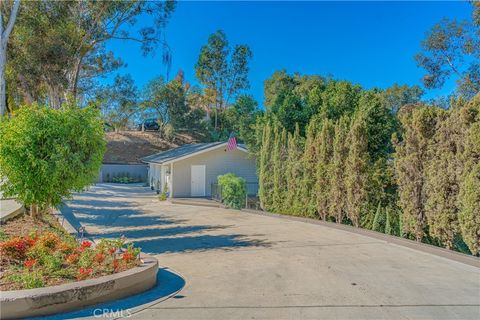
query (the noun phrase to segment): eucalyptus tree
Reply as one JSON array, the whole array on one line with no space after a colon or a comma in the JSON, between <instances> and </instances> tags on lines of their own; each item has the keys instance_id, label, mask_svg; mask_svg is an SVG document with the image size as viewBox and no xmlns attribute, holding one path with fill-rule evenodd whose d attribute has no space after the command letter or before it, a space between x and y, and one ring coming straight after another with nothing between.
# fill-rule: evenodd
<instances>
[{"instance_id":1,"label":"eucalyptus tree","mask_svg":"<svg viewBox=\"0 0 480 320\"><path fill-rule=\"evenodd\" d=\"M225 31L219 30L209 36L207 44L202 47L195 68L195 73L198 80L206 89L206 94L208 94L213 104L215 111L215 128L217 128L218 120L217 112L224 110L228 107L231 100L235 98L238 93L249 87L249 82L248 78L249 66L248 64L252 57L252 53L250 49L247 45L237 45L232 49L229 44Z\"/></svg>"},{"instance_id":2,"label":"eucalyptus tree","mask_svg":"<svg viewBox=\"0 0 480 320\"><path fill-rule=\"evenodd\" d=\"M7 46L9 38L16 20L17 15L20 3L20 0L14 0L12 6L10 10L7 9L8 3L7 1L1 1L0 4L0 117L4 115L5 111L6 103L6 90L5 71L7 60ZM4 26L4 19L6 23Z\"/></svg>"}]
</instances>

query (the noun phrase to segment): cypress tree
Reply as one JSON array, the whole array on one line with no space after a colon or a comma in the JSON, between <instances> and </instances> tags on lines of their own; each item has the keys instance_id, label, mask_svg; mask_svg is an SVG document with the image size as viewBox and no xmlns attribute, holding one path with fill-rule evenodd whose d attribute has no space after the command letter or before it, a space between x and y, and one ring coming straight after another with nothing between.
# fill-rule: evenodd
<instances>
[{"instance_id":1,"label":"cypress tree","mask_svg":"<svg viewBox=\"0 0 480 320\"><path fill-rule=\"evenodd\" d=\"M268 122L263 129L260 150L259 171L258 169L259 181L259 195L261 208L264 210L269 210L272 202L271 197L271 193L273 185L272 172L271 154L272 146L272 131L270 122Z\"/></svg>"},{"instance_id":2,"label":"cypress tree","mask_svg":"<svg viewBox=\"0 0 480 320\"><path fill-rule=\"evenodd\" d=\"M286 192L285 158L286 154L285 145L286 136L286 132L285 128L280 129L278 126L275 126L274 131L274 140L272 160L273 162L273 179L272 202L270 210L276 212L284 212L284 207Z\"/></svg>"},{"instance_id":3,"label":"cypress tree","mask_svg":"<svg viewBox=\"0 0 480 320\"><path fill-rule=\"evenodd\" d=\"M364 208L367 196L368 170L368 148L367 133L364 124L363 119L357 118L353 123L348 134L347 143L349 149L345 167L345 182L347 201L347 214L355 227L359 227L362 209Z\"/></svg>"},{"instance_id":4,"label":"cypress tree","mask_svg":"<svg viewBox=\"0 0 480 320\"><path fill-rule=\"evenodd\" d=\"M330 201L330 186L331 182L330 177L330 172L333 153L334 126L331 120L327 119L323 121L321 131L317 138L318 153L318 157L316 169L316 198L317 212L322 220L326 220L328 216Z\"/></svg>"},{"instance_id":5,"label":"cypress tree","mask_svg":"<svg viewBox=\"0 0 480 320\"><path fill-rule=\"evenodd\" d=\"M389 211L388 207L384 210L386 210L386 216L385 229L385 233L390 235L394 235L395 234L394 229L394 224L393 217L390 210Z\"/></svg>"},{"instance_id":6,"label":"cypress tree","mask_svg":"<svg viewBox=\"0 0 480 320\"><path fill-rule=\"evenodd\" d=\"M460 177L459 189L459 201L460 205L458 217L462 237L473 255L480 255L480 95L478 95L470 101L464 113L465 117L471 119L472 124L466 133L464 149L461 155L463 166L463 171Z\"/></svg>"},{"instance_id":7,"label":"cypress tree","mask_svg":"<svg viewBox=\"0 0 480 320\"><path fill-rule=\"evenodd\" d=\"M346 141L348 130L348 117L342 116L335 125L335 135L333 145L333 154L331 172L330 206L330 215L334 217L337 223L342 223L346 210L346 196L345 191L346 191L344 178L345 163L348 153L348 149L346 145Z\"/></svg>"},{"instance_id":8,"label":"cypress tree","mask_svg":"<svg viewBox=\"0 0 480 320\"><path fill-rule=\"evenodd\" d=\"M285 206L285 213L298 214L300 211L300 201L301 203L300 191L302 180L302 165L301 161L302 157L302 141L298 124L296 124L294 133L288 135L288 148L286 164L286 174L287 192Z\"/></svg>"},{"instance_id":9,"label":"cypress tree","mask_svg":"<svg viewBox=\"0 0 480 320\"><path fill-rule=\"evenodd\" d=\"M374 231L380 232L384 233L385 229L385 219L384 210L382 210L381 204L379 201L377 208L373 222L372 229Z\"/></svg>"},{"instance_id":10,"label":"cypress tree","mask_svg":"<svg viewBox=\"0 0 480 320\"><path fill-rule=\"evenodd\" d=\"M303 177L301 189L301 196L303 200L302 209L303 215L313 217L316 210L316 202L314 188L315 189L317 153L316 138L317 124L314 117L307 127L306 135L306 139L302 162L303 166Z\"/></svg>"},{"instance_id":11,"label":"cypress tree","mask_svg":"<svg viewBox=\"0 0 480 320\"><path fill-rule=\"evenodd\" d=\"M426 222L425 213L426 192L425 191L425 165L428 160L428 149L435 131L438 109L433 107L420 106L416 105L410 105L401 109L399 113L399 119L403 128L403 140L399 143L394 136L395 150L395 168L397 180L399 198L398 202L399 206L402 210L402 233L410 234L414 235L417 241L422 241L425 233Z\"/></svg>"}]
</instances>

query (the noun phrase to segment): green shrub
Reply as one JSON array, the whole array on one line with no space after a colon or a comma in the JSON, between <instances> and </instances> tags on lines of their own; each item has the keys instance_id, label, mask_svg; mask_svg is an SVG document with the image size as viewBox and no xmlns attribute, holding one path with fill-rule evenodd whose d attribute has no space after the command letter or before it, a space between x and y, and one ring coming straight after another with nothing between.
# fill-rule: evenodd
<instances>
[{"instance_id":1,"label":"green shrub","mask_svg":"<svg viewBox=\"0 0 480 320\"><path fill-rule=\"evenodd\" d=\"M222 201L226 206L231 208L238 209L242 208L245 203L247 189L245 179L237 176L231 173L226 174L218 177L218 183L221 191Z\"/></svg>"},{"instance_id":2,"label":"green shrub","mask_svg":"<svg viewBox=\"0 0 480 320\"><path fill-rule=\"evenodd\" d=\"M168 197L168 185L169 184L165 183L163 190L160 194L159 196L159 200L162 201L166 201Z\"/></svg>"},{"instance_id":3,"label":"green shrub","mask_svg":"<svg viewBox=\"0 0 480 320\"><path fill-rule=\"evenodd\" d=\"M30 289L42 287L44 286L43 274L39 271L30 271L26 270L24 271L10 276L10 280L13 282L17 283L22 289Z\"/></svg>"},{"instance_id":4,"label":"green shrub","mask_svg":"<svg viewBox=\"0 0 480 320\"><path fill-rule=\"evenodd\" d=\"M34 211L41 210L60 205L63 199L71 197L72 192L79 191L94 182L97 177L102 162L105 146L103 127L99 111L92 107L80 108L74 105L66 106L59 110L37 105L24 106L15 112L11 118L2 118L0 128L0 181L4 181L0 186L5 196L15 196L26 206L33 205Z\"/></svg>"}]
</instances>

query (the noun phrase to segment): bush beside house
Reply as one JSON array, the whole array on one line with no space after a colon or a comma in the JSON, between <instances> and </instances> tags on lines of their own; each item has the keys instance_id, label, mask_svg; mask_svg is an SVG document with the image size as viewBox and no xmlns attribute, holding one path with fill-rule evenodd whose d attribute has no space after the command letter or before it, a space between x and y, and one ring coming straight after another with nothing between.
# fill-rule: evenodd
<instances>
[{"instance_id":1,"label":"bush beside house","mask_svg":"<svg viewBox=\"0 0 480 320\"><path fill-rule=\"evenodd\" d=\"M228 207L236 209L239 209L243 207L245 203L247 189L245 179L237 176L231 173L227 173L218 177L218 184L220 188L221 192L221 198L223 203Z\"/></svg>"}]
</instances>

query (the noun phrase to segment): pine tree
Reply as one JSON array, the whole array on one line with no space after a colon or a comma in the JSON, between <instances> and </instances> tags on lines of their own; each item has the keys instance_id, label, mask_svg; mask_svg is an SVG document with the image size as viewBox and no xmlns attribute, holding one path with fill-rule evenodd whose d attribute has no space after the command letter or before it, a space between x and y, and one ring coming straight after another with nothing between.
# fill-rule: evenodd
<instances>
[{"instance_id":1,"label":"pine tree","mask_svg":"<svg viewBox=\"0 0 480 320\"><path fill-rule=\"evenodd\" d=\"M306 133L306 141L302 160L303 168L303 177L301 189L301 196L303 200L303 204L302 208L303 214L301 215L312 217L314 216L316 209L316 199L314 190L316 181L316 173L317 151L316 140L317 124L315 118L308 125Z\"/></svg>"},{"instance_id":2,"label":"pine tree","mask_svg":"<svg viewBox=\"0 0 480 320\"><path fill-rule=\"evenodd\" d=\"M287 192L285 206L285 212L291 214L298 214L300 211L300 201L301 203L300 191L302 180L302 165L301 161L302 157L302 142L298 124L297 124L293 135L289 133L288 142L288 148L286 164L286 174Z\"/></svg>"},{"instance_id":3,"label":"pine tree","mask_svg":"<svg viewBox=\"0 0 480 320\"><path fill-rule=\"evenodd\" d=\"M337 223L342 223L346 210L346 191L344 178L345 163L348 153L348 149L346 145L346 141L348 130L348 124L349 122L348 117L342 116L335 125L335 135L333 145L333 155L331 173L330 205L330 215L334 217Z\"/></svg>"},{"instance_id":4,"label":"pine tree","mask_svg":"<svg viewBox=\"0 0 480 320\"><path fill-rule=\"evenodd\" d=\"M345 167L345 184L347 200L347 214L355 227L359 227L362 209L364 208L367 196L368 170L368 148L367 133L363 121L360 117L354 120L349 132L347 140L347 144L349 149Z\"/></svg>"},{"instance_id":5,"label":"pine tree","mask_svg":"<svg viewBox=\"0 0 480 320\"><path fill-rule=\"evenodd\" d=\"M399 113L399 119L403 128L403 141L399 142L395 140L395 168L398 186L399 202L399 206L402 210L402 233L413 234L418 242L423 240L426 225L425 210L426 195L425 188L425 165L428 160L428 151L435 131L438 109L433 107L411 105L401 109Z\"/></svg>"},{"instance_id":6,"label":"pine tree","mask_svg":"<svg viewBox=\"0 0 480 320\"><path fill-rule=\"evenodd\" d=\"M333 149L334 127L332 121L327 119L323 121L321 131L317 139L318 153L318 157L316 171L316 187L315 185L317 212L322 220L327 220L330 204L330 186L331 182L330 177L330 170L332 165Z\"/></svg>"}]
</instances>

